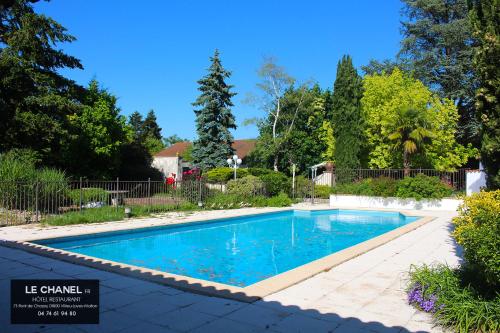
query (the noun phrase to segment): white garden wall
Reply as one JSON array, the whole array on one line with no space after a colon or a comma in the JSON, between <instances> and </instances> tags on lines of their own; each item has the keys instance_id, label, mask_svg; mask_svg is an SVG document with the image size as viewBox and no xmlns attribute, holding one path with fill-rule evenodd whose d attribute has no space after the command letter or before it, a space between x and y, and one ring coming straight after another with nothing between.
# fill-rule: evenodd
<instances>
[{"instance_id":1,"label":"white garden wall","mask_svg":"<svg viewBox=\"0 0 500 333\"><path fill-rule=\"evenodd\" d=\"M422 200L418 201L413 199L387 198L379 197L359 196L351 195L332 195L330 197L330 207L353 208L366 208L381 209L379 208L396 209L423 210L440 211L456 211L462 200L447 198L439 200L434 199L430 200Z\"/></svg>"}]
</instances>

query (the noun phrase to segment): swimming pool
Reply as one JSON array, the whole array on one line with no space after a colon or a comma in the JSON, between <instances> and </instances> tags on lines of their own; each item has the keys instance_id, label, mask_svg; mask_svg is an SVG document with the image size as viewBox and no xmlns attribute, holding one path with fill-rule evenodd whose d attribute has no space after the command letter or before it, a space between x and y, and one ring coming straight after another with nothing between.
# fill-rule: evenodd
<instances>
[{"instance_id":1,"label":"swimming pool","mask_svg":"<svg viewBox=\"0 0 500 333\"><path fill-rule=\"evenodd\" d=\"M239 287L245 287L363 242L419 219L419 217L406 216L397 212L337 210L309 211L293 210L185 224L95 234L35 241L34 243L49 247L112 261Z\"/></svg>"}]
</instances>

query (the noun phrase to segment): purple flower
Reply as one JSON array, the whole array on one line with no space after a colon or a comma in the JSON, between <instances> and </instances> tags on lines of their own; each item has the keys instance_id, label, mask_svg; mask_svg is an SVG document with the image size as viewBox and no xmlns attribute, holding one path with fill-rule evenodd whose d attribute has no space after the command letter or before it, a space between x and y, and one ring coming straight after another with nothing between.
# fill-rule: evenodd
<instances>
[{"instance_id":1,"label":"purple flower","mask_svg":"<svg viewBox=\"0 0 500 333\"><path fill-rule=\"evenodd\" d=\"M415 284L413 288L408 292L408 300L409 304L412 304L417 306L421 309L426 312L435 312L442 309L444 305L442 304L436 309L436 303L437 297L434 293L427 297L424 294L424 288L419 284Z\"/></svg>"}]
</instances>

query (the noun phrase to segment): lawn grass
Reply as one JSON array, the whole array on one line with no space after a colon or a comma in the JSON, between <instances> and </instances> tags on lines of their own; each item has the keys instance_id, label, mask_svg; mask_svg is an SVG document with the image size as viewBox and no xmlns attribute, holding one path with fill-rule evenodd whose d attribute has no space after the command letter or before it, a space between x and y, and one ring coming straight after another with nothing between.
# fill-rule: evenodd
<instances>
[{"instance_id":1,"label":"lawn grass","mask_svg":"<svg viewBox=\"0 0 500 333\"><path fill-rule=\"evenodd\" d=\"M51 216L43 220L43 223L50 225L56 226L80 224L94 223L114 221L121 221L125 219L124 207L105 206L100 208L89 208L78 211L69 212L59 215ZM181 203L178 205L163 205L141 206L131 206L131 217L141 217L150 216L151 214L174 211L192 211L198 208L195 204L188 203Z\"/></svg>"}]
</instances>

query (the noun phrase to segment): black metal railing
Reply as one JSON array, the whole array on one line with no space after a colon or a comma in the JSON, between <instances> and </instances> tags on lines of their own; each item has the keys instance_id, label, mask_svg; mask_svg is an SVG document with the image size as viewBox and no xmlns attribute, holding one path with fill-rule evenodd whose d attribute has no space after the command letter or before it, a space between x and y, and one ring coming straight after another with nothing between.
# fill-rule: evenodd
<instances>
[{"instance_id":1,"label":"black metal railing","mask_svg":"<svg viewBox=\"0 0 500 333\"><path fill-rule=\"evenodd\" d=\"M186 180L172 182L147 180L143 181L124 181L119 179L102 181L94 181L81 179L76 181L57 182L43 181L0 181L0 226L14 225L39 222L48 217L65 213L82 211L90 208L115 207L122 210L124 206L137 207L147 211L162 211L162 207L173 211L181 205L188 203L204 207L206 202L217 195L221 196L234 194L244 196L239 191L228 189L228 183L212 183L203 178L198 179ZM312 193L312 180L305 183L297 184L288 195L298 200L310 200ZM249 192L246 196L270 196L262 185Z\"/></svg>"},{"instance_id":2,"label":"black metal railing","mask_svg":"<svg viewBox=\"0 0 500 333\"><path fill-rule=\"evenodd\" d=\"M466 169L459 169L455 171L440 171L432 169L411 169L407 170L403 169L335 169L332 173L325 172L315 178L315 185L325 185L334 186L338 183L358 182L370 178L388 177L397 180L407 177L414 177L419 174L423 174L428 176L437 177L442 181L453 187L457 191L461 191L465 190L466 182Z\"/></svg>"}]
</instances>

